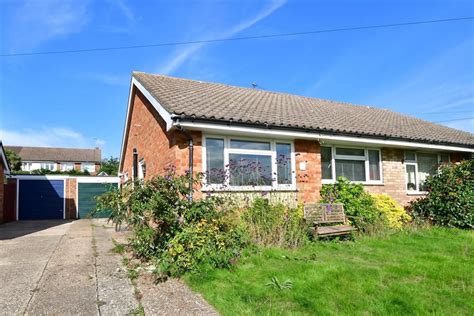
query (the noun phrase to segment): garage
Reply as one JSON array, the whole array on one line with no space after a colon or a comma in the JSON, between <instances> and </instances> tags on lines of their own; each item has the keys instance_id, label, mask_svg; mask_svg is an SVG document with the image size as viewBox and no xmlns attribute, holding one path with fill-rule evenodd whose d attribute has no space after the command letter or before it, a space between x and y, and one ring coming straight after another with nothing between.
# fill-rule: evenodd
<instances>
[{"instance_id":1,"label":"garage","mask_svg":"<svg viewBox=\"0 0 474 316\"><path fill-rule=\"evenodd\" d=\"M65 216L65 181L62 179L55 180L43 179L18 179L18 220L34 220L57 219L63 219Z\"/></svg>"},{"instance_id":2,"label":"garage","mask_svg":"<svg viewBox=\"0 0 474 316\"><path fill-rule=\"evenodd\" d=\"M116 183L94 183L78 182L77 199L78 203L78 218L87 218L91 217L91 213L96 207L96 197L101 195L111 189L117 188L118 184ZM98 218L105 218L109 216L110 212L107 210L102 210L99 212L95 213L93 217Z\"/></svg>"}]
</instances>

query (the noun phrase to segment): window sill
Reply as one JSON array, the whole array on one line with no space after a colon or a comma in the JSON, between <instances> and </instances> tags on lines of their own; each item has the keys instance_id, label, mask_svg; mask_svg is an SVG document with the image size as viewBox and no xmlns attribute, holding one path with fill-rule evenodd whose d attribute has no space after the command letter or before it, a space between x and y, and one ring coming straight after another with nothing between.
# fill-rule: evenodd
<instances>
[{"instance_id":1,"label":"window sill","mask_svg":"<svg viewBox=\"0 0 474 316\"><path fill-rule=\"evenodd\" d=\"M275 192L297 192L297 189L294 187L282 187L278 188L270 187L224 187L226 188L218 187L212 187L204 186L201 188L201 192L270 192L268 193Z\"/></svg>"},{"instance_id":2,"label":"window sill","mask_svg":"<svg viewBox=\"0 0 474 316\"><path fill-rule=\"evenodd\" d=\"M422 196L427 195L428 192L418 191L415 191L411 192L407 192L407 195L410 196Z\"/></svg>"}]
</instances>

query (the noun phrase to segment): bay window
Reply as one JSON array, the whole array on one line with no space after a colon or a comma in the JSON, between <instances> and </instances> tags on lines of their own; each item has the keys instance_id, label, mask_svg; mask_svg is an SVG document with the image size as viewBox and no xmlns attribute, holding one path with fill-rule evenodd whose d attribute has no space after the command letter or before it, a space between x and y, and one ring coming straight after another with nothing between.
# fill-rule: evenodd
<instances>
[{"instance_id":1,"label":"bay window","mask_svg":"<svg viewBox=\"0 0 474 316\"><path fill-rule=\"evenodd\" d=\"M232 189L241 189L245 190L254 189L295 189L294 155L293 144L289 141L251 140L237 137L209 136L204 138L203 155L203 168L205 176L204 180L205 184L204 188L222 189L228 187Z\"/></svg>"},{"instance_id":2,"label":"bay window","mask_svg":"<svg viewBox=\"0 0 474 316\"><path fill-rule=\"evenodd\" d=\"M426 191L425 180L430 176L436 174L440 165L443 164L449 163L449 154L443 153L440 154L436 153L419 153L412 151L405 151L404 159L405 167L406 188L407 192L416 193L421 193Z\"/></svg>"},{"instance_id":3,"label":"bay window","mask_svg":"<svg viewBox=\"0 0 474 316\"><path fill-rule=\"evenodd\" d=\"M382 179L381 174L381 165L380 150L376 149L353 148L340 146L321 146L321 170L323 182L327 183L334 182L337 178L342 176L354 182L373 183L381 183Z\"/></svg>"}]
</instances>

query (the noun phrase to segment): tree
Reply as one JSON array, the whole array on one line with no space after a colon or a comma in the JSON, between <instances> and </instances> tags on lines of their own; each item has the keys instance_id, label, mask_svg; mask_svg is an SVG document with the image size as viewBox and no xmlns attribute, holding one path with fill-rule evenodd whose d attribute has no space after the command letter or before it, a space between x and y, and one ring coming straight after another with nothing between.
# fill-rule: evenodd
<instances>
[{"instance_id":1,"label":"tree","mask_svg":"<svg viewBox=\"0 0 474 316\"><path fill-rule=\"evenodd\" d=\"M6 155L10 166L10 169L14 171L20 171L22 163L21 158L18 154L10 150L6 149L5 150Z\"/></svg>"},{"instance_id":2,"label":"tree","mask_svg":"<svg viewBox=\"0 0 474 316\"><path fill-rule=\"evenodd\" d=\"M110 158L103 159L101 165L99 172L104 172L108 174L108 175L112 175L116 176L118 174L119 164L119 159L111 156Z\"/></svg>"}]
</instances>

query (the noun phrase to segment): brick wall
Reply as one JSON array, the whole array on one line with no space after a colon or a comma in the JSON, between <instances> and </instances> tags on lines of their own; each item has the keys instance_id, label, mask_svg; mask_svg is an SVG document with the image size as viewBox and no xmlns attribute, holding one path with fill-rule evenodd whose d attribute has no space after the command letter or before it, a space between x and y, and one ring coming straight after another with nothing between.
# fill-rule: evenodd
<instances>
[{"instance_id":1,"label":"brick wall","mask_svg":"<svg viewBox=\"0 0 474 316\"><path fill-rule=\"evenodd\" d=\"M133 158L133 149L137 148L138 160L144 159L146 166L146 172L145 179L151 179L153 176L163 174L166 168L172 165L176 167L178 174L184 174L189 168L188 162L189 158L188 141L186 137L182 132L176 130L166 133L166 124L153 107L140 91L136 90L133 91L131 111L129 117L129 130L126 136L125 149L122 172L128 174L130 180L132 178ZM195 174L202 171L202 137L201 132L189 131L193 138L194 146L194 162L193 166Z\"/></svg>"},{"instance_id":2,"label":"brick wall","mask_svg":"<svg viewBox=\"0 0 474 316\"><path fill-rule=\"evenodd\" d=\"M69 178L71 179L66 179L65 183L66 187L66 207L65 218L68 219L76 219L77 203L76 199L77 191L77 180L74 178Z\"/></svg>"},{"instance_id":3,"label":"brick wall","mask_svg":"<svg viewBox=\"0 0 474 316\"><path fill-rule=\"evenodd\" d=\"M404 150L395 148L382 148L382 167L383 185L365 185L366 190L372 193L389 195L402 205L406 205L410 201L424 195L409 195L406 193L405 170L405 165L403 164L404 154Z\"/></svg>"},{"instance_id":4,"label":"brick wall","mask_svg":"<svg viewBox=\"0 0 474 316\"><path fill-rule=\"evenodd\" d=\"M296 160L296 180L298 192L298 201L301 203L311 203L316 202L320 199L321 179L321 166L320 145L317 141L305 140L298 140L294 140ZM305 170L300 170L300 163L304 163L306 166Z\"/></svg>"}]
</instances>

